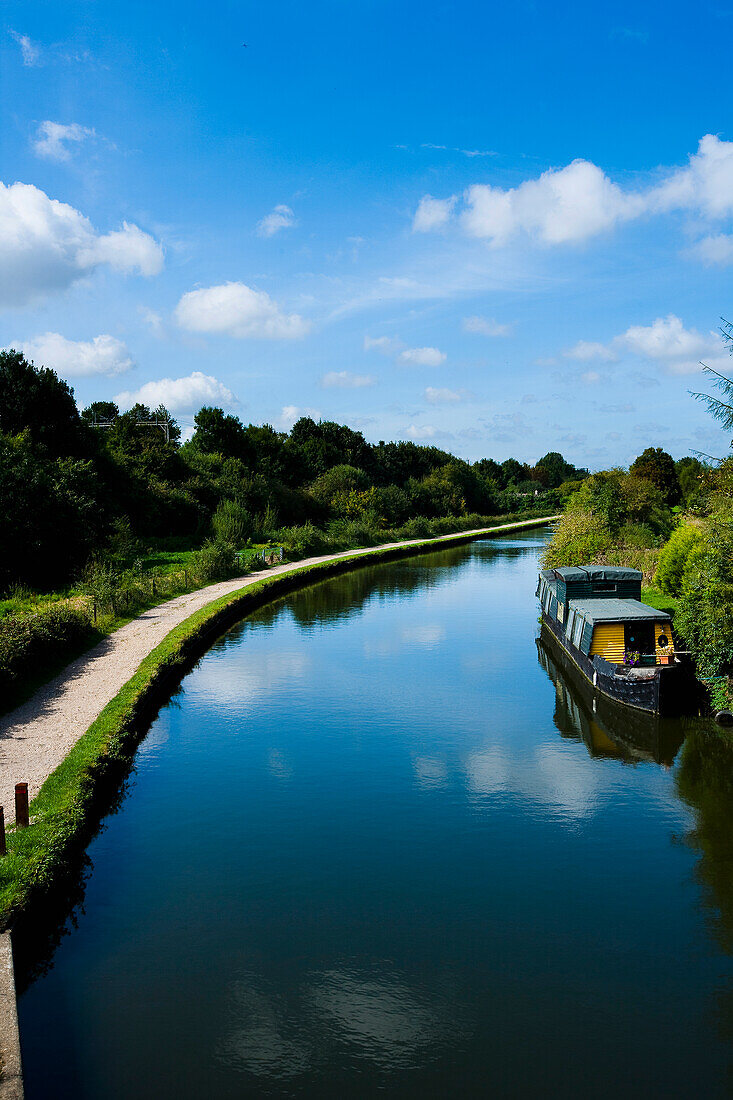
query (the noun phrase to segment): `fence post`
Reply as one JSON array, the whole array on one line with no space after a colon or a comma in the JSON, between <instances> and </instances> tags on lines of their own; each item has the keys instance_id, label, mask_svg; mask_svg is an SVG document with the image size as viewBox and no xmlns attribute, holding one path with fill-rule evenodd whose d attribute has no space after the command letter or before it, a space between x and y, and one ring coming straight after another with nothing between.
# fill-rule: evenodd
<instances>
[{"instance_id":1,"label":"fence post","mask_svg":"<svg viewBox=\"0 0 733 1100\"><path fill-rule=\"evenodd\" d=\"M19 827L27 827L29 823L28 794L28 784L24 782L15 784L15 807L16 825Z\"/></svg>"}]
</instances>

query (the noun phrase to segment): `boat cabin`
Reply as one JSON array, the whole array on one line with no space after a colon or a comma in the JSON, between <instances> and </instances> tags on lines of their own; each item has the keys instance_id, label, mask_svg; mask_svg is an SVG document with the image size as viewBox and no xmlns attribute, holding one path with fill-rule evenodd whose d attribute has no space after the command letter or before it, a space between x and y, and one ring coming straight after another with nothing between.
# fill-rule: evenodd
<instances>
[{"instance_id":1,"label":"boat cabin","mask_svg":"<svg viewBox=\"0 0 733 1100\"><path fill-rule=\"evenodd\" d=\"M653 665L669 663L673 658L673 642L670 616L641 602L641 571L622 567L588 566L544 570L540 575L537 593L545 614L564 637L564 643L588 657L599 655L611 664Z\"/></svg>"}]
</instances>

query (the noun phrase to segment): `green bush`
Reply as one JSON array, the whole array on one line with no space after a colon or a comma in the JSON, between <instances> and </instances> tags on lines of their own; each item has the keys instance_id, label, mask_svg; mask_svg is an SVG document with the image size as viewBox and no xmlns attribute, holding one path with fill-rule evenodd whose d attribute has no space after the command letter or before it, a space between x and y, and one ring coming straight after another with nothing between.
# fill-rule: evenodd
<instances>
[{"instance_id":1,"label":"green bush","mask_svg":"<svg viewBox=\"0 0 733 1100\"><path fill-rule=\"evenodd\" d=\"M211 521L216 541L220 543L227 543L236 546L241 546L253 534L253 523L251 515L244 506L235 500L222 500L218 506Z\"/></svg>"},{"instance_id":2,"label":"green bush","mask_svg":"<svg viewBox=\"0 0 733 1100\"><path fill-rule=\"evenodd\" d=\"M8 692L12 697L21 682L27 680L29 668L33 671L34 678L41 679L53 670L60 661L66 662L82 645L92 640L94 633L87 613L62 605L55 605L33 613L19 616L8 616L0 620L0 688L3 694L2 709L6 706Z\"/></svg>"},{"instance_id":3,"label":"green bush","mask_svg":"<svg viewBox=\"0 0 733 1100\"><path fill-rule=\"evenodd\" d=\"M548 568L567 566L579 566L593 562L601 555L607 554L613 549L614 539L610 529L602 519L587 512L579 511L567 513L558 524L542 555L543 565Z\"/></svg>"},{"instance_id":4,"label":"green bush","mask_svg":"<svg viewBox=\"0 0 733 1100\"><path fill-rule=\"evenodd\" d=\"M207 541L202 547L191 556L191 572L202 581L212 581L227 578L235 573L237 565L236 553L234 547L230 543L215 541Z\"/></svg>"},{"instance_id":5,"label":"green bush","mask_svg":"<svg viewBox=\"0 0 733 1100\"><path fill-rule=\"evenodd\" d=\"M661 551L655 580L661 591L668 595L677 596L681 593L684 573L692 551L700 545L702 537L699 528L686 524L677 528Z\"/></svg>"},{"instance_id":6,"label":"green bush","mask_svg":"<svg viewBox=\"0 0 733 1100\"><path fill-rule=\"evenodd\" d=\"M713 677L730 673L733 666L733 522L719 519L711 524L700 540L689 553L682 581L679 609L674 621L695 657L699 671L703 677Z\"/></svg>"}]
</instances>

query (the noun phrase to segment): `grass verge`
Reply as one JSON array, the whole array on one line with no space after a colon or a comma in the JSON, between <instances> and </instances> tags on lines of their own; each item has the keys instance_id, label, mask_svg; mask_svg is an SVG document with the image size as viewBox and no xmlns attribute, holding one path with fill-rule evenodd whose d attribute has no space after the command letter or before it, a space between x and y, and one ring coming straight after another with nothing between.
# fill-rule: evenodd
<instances>
[{"instance_id":1,"label":"grass verge","mask_svg":"<svg viewBox=\"0 0 733 1100\"><path fill-rule=\"evenodd\" d=\"M407 546L370 549L265 578L210 603L173 629L156 648L144 658L137 670L68 753L61 765L49 776L31 805L31 826L25 829L9 829L7 837L8 854L0 861L0 928L6 928L40 895L45 894L73 863L96 829L95 812L105 789L116 788L129 769L134 751L156 709L188 669L222 631L268 601L315 581L360 567L466 543L493 533L504 534L541 525L549 520L545 517L485 529L477 534L458 534L416 542Z\"/></svg>"}]
</instances>

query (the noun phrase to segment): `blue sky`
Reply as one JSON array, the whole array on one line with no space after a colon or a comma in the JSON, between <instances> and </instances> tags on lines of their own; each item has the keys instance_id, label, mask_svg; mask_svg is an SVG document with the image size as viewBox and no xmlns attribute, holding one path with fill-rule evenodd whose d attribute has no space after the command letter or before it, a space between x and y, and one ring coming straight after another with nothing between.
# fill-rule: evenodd
<instances>
[{"instance_id":1,"label":"blue sky","mask_svg":"<svg viewBox=\"0 0 733 1100\"><path fill-rule=\"evenodd\" d=\"M287 427L302 412L350 423L372 440L402 438L435 443L469 458L515 456L531 462L550 449L595 468L629 462L645 445L722 455L730 442L687 392L700 386L699 360L729 371L730 362L716 333L721 315L733 317L733 119L728 54L733 12L726 4L424 3L347 0L257 5L70 1L63 5L3 0L0 30L0 252L0 345L20 347L71 381L81 405L99 397L168 405L186 428L200 404L222 404L247 420Z\"/></svg>"}]
</instances>

